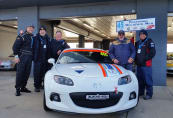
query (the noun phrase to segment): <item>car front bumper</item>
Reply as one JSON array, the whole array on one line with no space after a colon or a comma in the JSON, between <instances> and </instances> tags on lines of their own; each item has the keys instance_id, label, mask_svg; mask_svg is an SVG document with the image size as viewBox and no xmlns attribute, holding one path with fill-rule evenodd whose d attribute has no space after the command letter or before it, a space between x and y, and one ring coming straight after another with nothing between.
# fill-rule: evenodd
<instances>
[{"instance_id":1,"label":"car front bumper","mask_svg":"<svg viewBox=\"0 0 173 118\"><path fill-rule=\"evenodd\" d=\"M136 106L138 101L138 93L137 95L138 90L133 88L134 87L131 87L122 92L120 88L116 94L114 91L110 92L69 92L71 93L66 92L62 92L56 89L54 90L48 91L47 90L45 94L46 96L46 104L48 108L59 111L68 112L78 113L89 114L96 114L109 113L121 111L125 110L130 109ZM110 99L101 101L102 100L90 101L85 99L85 96L89 94L108 94L110 95ZM60 99L60 101L59 102L50 100L50 97L52 93L56 93L59 95ZM135 99L129 100L130 94L135 91L136 95Z\"/></svg>"}]
</instances>

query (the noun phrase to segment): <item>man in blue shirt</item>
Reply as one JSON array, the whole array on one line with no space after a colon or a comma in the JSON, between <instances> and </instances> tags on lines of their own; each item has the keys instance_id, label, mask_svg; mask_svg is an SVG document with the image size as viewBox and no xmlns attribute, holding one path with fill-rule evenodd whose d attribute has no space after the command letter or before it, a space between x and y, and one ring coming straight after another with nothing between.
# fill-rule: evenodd
<instances>
[{"instance_id":1,"label":"man in blue shirt","mask_svg":"<svg viewBox=\"0 0 173 118\"><path fill-rule=\"evenodd\" d=\"M125 38L125 32L122 30L121 29L118 33L118 38L113 41L113 42L109 49L109 53L110 57L115 64L122 66L127 69L132 71L132 65L135 58L136 52L134 45L133 45L129 39Z\"/></svg>"}]
</instances>

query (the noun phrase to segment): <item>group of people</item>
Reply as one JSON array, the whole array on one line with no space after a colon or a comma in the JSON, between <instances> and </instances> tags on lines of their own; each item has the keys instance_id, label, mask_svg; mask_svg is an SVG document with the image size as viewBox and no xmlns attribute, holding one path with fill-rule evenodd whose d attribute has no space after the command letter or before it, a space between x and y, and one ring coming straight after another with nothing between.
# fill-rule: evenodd
<instances>
[{"instance_id":1,"label":"group of people","mask_svg":"<svg viewBox=\"0 0 173 118\"><path fill-rule=\"evenodd\" d=\"M21 31L17 37L12 48L15 56L15 62L17 63L16 84L15 86L16 90L16 96L20 96L22 92L30 93L31 91L26 88L27 82L31 71L32 61L34 62L34 82L35 92L39 92L42 87L43 79L47 70L51 69L51 65L49 65L47 60L50 58L57 60L61 52L66 48L70 48L68 44L62 38L62 32L57 30L56 34L55 39L51 39L47 34L46 26L41 26L37 35L33 37L34 26L27 26L27 27L25 32ZM155 55L156 51L155 50L155 45L151 38L149 38L146 30L140 30L139 35L140 40L138 40L135 44L130 40L125 37L125 32L121 30L118 33L118 38L114 40L112 44L109 49L109 55L114 63L132 71L134 61L137 66L137 76L139 83L139 96L143 96L144 99L147 100L152 98L153 94L152 66L152 59Z\"/></svg>"},{"instance_id":2,"label":"group of people","mask_svg":"<svg viewBox=\"0 0 173 118\"><path fill-rule=\"evenodd\" d=\"M144 100L152 99L153 93L153 89L152 70L152 59L155 55L156 54L155 45L151 38L148 37L148 34L146 30L142 30L139 32L139 36L140 40L138 40L135 44L126 38L125 37L125 32L121 30L121 31L118 32L118 38L114 40L112 44L109 49L109 53L110 57L114 63L120 65L128 70L130 70L132 71L133 66L133 62L135 62L137 66L137 72L136 72L139 84L139 96L143 96Z\"/></svg>"},{"instance_id":3,"label":"group of people","mask_svg":"<svg viewBox=\"0 0 173 118\"><path fill-rule=\"evenodd\" d=\"M57 31L56 34L55 39L51 39L47 34L47 30L45 26L41 26L37 35L35 36L33 35L34 27L35 26L30 25L28 26L27 27L25 32L24 32L21 30L19 35L17 37L12 48L15 56L15 62L17 63L16 80L16 86L15 84L16 92L16 96L20 96L21 94L21 92L31 93L31 91L30 90L26 88L27 82L31 71L32 61L34 62L34 82L35 92L40 92L40 89L43 88L43 84L42 86L44 76L47 70L51 69L51 65L49 65L47 60L50 58L55 58L55 60L57 60L60 54L64 49L69 48L70 48L68 44L64 41L66 40L62 40L62 33L61 31Z\"/></svg>"}]
</instances>

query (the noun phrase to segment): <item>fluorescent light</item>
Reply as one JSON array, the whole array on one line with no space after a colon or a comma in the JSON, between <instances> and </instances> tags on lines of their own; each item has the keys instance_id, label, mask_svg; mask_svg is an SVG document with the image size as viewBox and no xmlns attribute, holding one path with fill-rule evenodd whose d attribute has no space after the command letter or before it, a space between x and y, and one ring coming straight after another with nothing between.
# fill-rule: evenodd
<instances>
[{"instance_id":1,"label":"fluorescent light","mask_svg":"<svg viewBox=\"0 0 173 118\"><path fill-rule=\"evenodd\" d=\"M91 29L92 29L94 28L89 25L84 23L83 25Z\"/></svg>"},{"instance_id":2,"label":"fluorescent light","mask_svg":"<svg viewBox=\"0 0 173 118\"><path fill-rule=\"evenodd\" d=\"M18 28L18 26L14 26L12 27Z\"/></svg>"},{"instance_id":3,"label":"fluorescent light","mask_svg":"<svg viewBox=\"0 0 173 118\"><path fill-rule=\"evenodd\" d=\"M96 29L95 28L95 32L101 33L100 32L100 31Z\"/></svg>"},{"instance_id":4,"label":"fluorescent light","mask_svg":"<svg viewBox=\"0 0 173 118\"><path fill-rule=\"evenodd\" d=\"M73 20L77 22L81 22L79 19L75 18Z\"/></svg>"},{"instance_id":5,"label":"fluorescent light","mask_svg":"<svg viewBox=\"0 0 173 118\"><path fill-rule=\"evenodd\" d=\"M105 36L107 35L103 34L101 35Z\"/></svg>"}]
</instances>

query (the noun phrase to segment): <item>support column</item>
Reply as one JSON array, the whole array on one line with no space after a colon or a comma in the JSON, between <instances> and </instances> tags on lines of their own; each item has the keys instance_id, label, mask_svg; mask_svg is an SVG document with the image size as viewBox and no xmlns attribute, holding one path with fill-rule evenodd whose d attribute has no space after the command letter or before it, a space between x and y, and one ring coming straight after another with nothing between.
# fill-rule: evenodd
<instances>
[{"instance_id":1,"label":"support column","mask_svg":"<svg viewBox=\"0 0 173 118\"><path fill-rule=\"evenodd\" d=\"M94 44L94 48L98 48L101 49L102 48L101 41L95 41L93 42Z\"/></svg>"},{"instance_id":2,"label":"support column","mask_svg":"<svg viewBox=\"0 0 173 118\"><path fill-rule=\"evenodd\" d=\"M85 37L83 35L79 35L79 48L84 48L85 47L84 43L85 45Z\"/></svg>"},{"instance_id":3,"label":"support column","mask_svg":"<svg viewBox=\"0 0 173 118\"><path fill-rule=\"evenodd\" d=\"M110 42L110 40L108 39L103 39L102 44L103 51L104 50L109 50Z\"/></svg>"},{"instance_id":4,"label":"support column","mask_svg":"<svg viewBox=\"0 0 173 118\"><path fill-rule=\"evenodd\" d=\"M24 7L22 8L18 8L18 12L17 10L18 14L18 33L20 29L21 30L26 30L26 27L29 25L33 25L35 28L34 33L35 35L38 31L39 25L39 14L38 7Z\"/></svg>"},{"instance_id":5,"label":"support column","mask_svg":"<svg viewBox=\"0 0 173 118\"><path fill-rule=\"evenodd\" d=\"M167 12L168 0L157 0L157 6L155 0L137 0L137 17L138 19L145 18L156 18L156 30L152 30L148 31L149 35L149 37L151 37L155 44L156 48L156 55L153 60L153 64L152 69L153 73L152 78L153 76L154 85L161 86L165 86L166 84L166 65L167 41ZM137 40L139 40L139 36L138 33L140 32L137 32Z\"/></svg>"}]
</instances>

